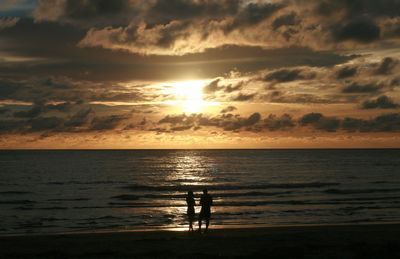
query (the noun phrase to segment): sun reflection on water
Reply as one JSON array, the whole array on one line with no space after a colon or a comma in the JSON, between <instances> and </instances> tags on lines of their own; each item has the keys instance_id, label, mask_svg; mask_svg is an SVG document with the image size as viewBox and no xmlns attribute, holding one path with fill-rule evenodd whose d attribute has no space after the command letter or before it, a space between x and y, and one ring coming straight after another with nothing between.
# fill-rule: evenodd
<instances>
[{"instance_id":1,"label":"sun reflection on water","mask_svg":"<svg viewBox=\"0 0 400 259\"><path fill-rule=\"evenodd\" d=\"M168 202L169 206L163 208L166 215L173 215L177 216L167 225L174 227L181 227L188 228L188 223L186 215L187 210L185 197L189 189L193 190L195 194L196 205L195 208L196 215L200 212L199 200L200 194L199 192L202 186L208 185L212 182L213 178L209 171L209 166L207 166L206 161L200 156L193 154L188 154L184 155L171 157L171 162L174 166L165 177L165 181L184 188L179 188L169 194L176 195L181 198L171 198ZM189 187L193 186L193 188Z\"/></svg>"},{"instance_id":2,"label":"sun reflection on water","mask_svg":"<svg viewBox=\"0 0 400 259\"><path fill-rule=\"evenodd\" d=\"M208 182L212 181L212 177L207 171L202 158L198 156L188 155L180 157L176 157L173 162L176 165L173 171L171 171L166 180L168 181L179 182L180 185L196 185L205 184Z\"/></svg>"}]
</instances>

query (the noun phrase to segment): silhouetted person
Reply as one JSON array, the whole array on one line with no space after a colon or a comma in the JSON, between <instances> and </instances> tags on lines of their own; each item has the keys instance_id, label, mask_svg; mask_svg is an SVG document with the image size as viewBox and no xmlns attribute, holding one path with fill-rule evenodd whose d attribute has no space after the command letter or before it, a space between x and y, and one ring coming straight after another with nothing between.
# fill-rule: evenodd
<instances>
[{"instance_id":1,"label":"silhouetted person","mask_svg":"<svg viewBox=\"0 0 400 259\"><path fill-rule=\"evenodd\" d=\"M208 230L209 222L211 214L212 197L209 195L207 189L205 189L203 190L203 194L201 197L200 201L201 209L199 217L199 232L201 232L201 227L203 218L206 222L206 228L205 232L209 231Z\"/></svg>"},{"instance_id":2,"label":"silhouetted person","mask_svg":"<svg viewBox=\"0 0 400 259\"><path fill-rule=\"evenodd\" d=\"M192 191L188 191L187 198L186 196L187 208L187 212L189 223L189 231L192 230L193 232L193 222L195 215L195 208L194 210L195 203L194 196Z\"/></svg>"}]
</instances>

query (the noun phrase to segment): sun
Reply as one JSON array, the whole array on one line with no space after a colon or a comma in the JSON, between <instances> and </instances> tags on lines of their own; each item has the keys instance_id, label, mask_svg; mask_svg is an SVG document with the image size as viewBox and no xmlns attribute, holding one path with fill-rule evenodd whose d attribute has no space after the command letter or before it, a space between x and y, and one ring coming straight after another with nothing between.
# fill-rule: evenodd
<instances>
[{"instance_id":1,"label":"sun","mask_svg":"<svg viewBox=\"0 0 400 259\"><path fill-rule=\"evenodd\" d=\"M202 91L207 82L203 80L190 80L188 81L184 81L169 83L167 93L174 95L176 101L172 102L179 105L183 112L188 113L198 113L202 111L206 106L211 105L217 105L213 102L208 102L203 100L203 93Z\"/></svg>"}]
</instances>

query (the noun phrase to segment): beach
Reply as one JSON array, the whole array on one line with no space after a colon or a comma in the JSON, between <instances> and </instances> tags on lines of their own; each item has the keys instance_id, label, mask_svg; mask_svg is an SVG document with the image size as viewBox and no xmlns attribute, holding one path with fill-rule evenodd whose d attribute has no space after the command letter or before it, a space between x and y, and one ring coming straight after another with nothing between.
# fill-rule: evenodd
<instances>
[{"instance_id":1,"label":"beach","mask_svg":"<svg viewBox=\"0 0 400 259\"><path fill-rule=\"evenodd\" d=\"M256 257L271 258L400 258L400 224L360 224L358 225L300 226L249 228L235 228L210 229L207 234L191 233L184 231L137 231L58 234L40 235L0 236L0 258L203 258L211 257L234 258L252 258Z\"/></svg>"}]
</instances>

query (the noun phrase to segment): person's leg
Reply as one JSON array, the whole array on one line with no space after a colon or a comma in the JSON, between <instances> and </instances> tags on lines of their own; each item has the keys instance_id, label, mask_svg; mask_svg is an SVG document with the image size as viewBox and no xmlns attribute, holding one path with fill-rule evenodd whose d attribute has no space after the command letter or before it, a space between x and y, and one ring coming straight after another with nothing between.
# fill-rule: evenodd
<instances>
[{"instance_id":1,"label":"person's leg","mask_svg":"<svg viewBox=\"0 0 400 259\"><path fill-rule=\"evenodd\" d=\"M199 232L201 232L202 219L200 217L199 219L199 223L198 221L199 227Z\"/></svg>"},{"instance_id":2,"label":"person's leg","mask_svg":"<svg viewBox=\"0 0 400 259\"><path fill-rule=\"evenodd\" d=\"M206 227L205 231L207 232L209 224L209 218L207 218L206 221Z\"/></svg>"},{"instance_id":3,"label":"person's leg","mask_svg":"<svg viewBox=\"0 0 400 259\"><path fill-rule=\"evenodd\" d=\"M192 230L193 232L193 220L191 219L189 219L189 231Z\"/></svg>"}]
</instances>

